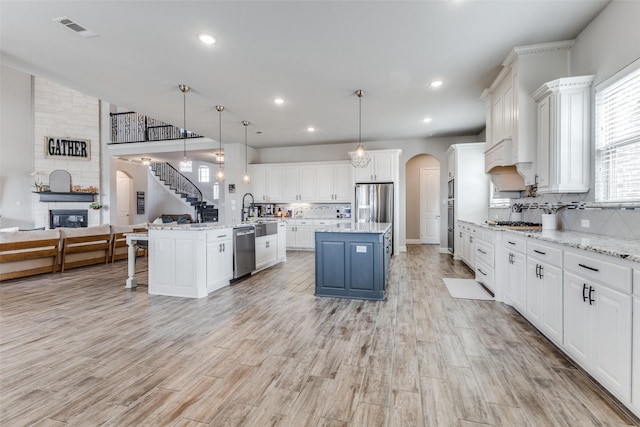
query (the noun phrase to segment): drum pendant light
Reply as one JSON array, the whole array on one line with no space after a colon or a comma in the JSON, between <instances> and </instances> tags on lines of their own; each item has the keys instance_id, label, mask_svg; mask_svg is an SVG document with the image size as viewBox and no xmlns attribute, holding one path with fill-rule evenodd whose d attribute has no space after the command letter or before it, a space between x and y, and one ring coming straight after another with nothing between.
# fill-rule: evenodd
<instances>
[{"instance_id":1,"label":"drum pendant light","mask_svg":"<svg viewBox=\"0 0 640 427\"><path fill-rule=\"evenodd\" d=\"M187 158L186 141L187 137L186 120L186 93L190 91L190 86L182 84L178 86L180 90L183 94L183 130L182 128L183 136L183 160L179 162L179 170L182 172L192 172L192 162Z\"/></svg>"},{"instance_id":2,"label":"drum pendant light","mask_svg":"<svg viewBox=\"0 0 640 427\"><path fill-rule=\"evenodd\" d=\"M245 173L243 177L242 178L242 182L245 184L250 184L251 182L251 178L249 174L248 175L248 171L247 140L247 129L250 124L250 122L245 120L241 123L244 125L245 129Z\"/></svg>"},{"instance_id":3,"label":"drum pendant light","mask_svg":"<svg viewBox=\"0 0 640 427\"><path fill-rule=\"evenodd\" d=\"M359 168L363 168L367 167L371 160L362 143L362 134L361 130L362 126L362 98L364 95L364 90L355 90L354 94L358 97L359 101L359 130L358 143L355 150L351 155L351 163L354 167Z\"/></svg>"},{"instance_id":4,"label":"drum pendant light","mask_svg":"<svg viewBox=\"0 0 640 427\"><path fill-rule=\"evenodd\" d=\"M218 105L215 107L219 114L219 152L218 163L219 167L216 173L215 178L217 182L223 182L225 179L225 173L222 166L222 158L223 160L222 152L223 154L222 147L222 139L221 118L221 114L224 110L224 106Z\"/></svg>"}]
</instances>

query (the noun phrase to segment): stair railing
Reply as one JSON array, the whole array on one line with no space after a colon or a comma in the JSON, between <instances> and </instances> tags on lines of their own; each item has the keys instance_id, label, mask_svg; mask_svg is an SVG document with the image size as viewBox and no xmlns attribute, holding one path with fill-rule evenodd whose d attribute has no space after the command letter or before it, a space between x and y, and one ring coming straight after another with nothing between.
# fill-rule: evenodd
<instances>
[{"instance_id":1,"label":"stair railing","mask_svg":"<svg viewBox=\"0 0 640 427\"><path fill-rule=\"evenodd\" d=\"M171 189L185 196L194 199L197 203L196 210L199 214L203 199L202 191L191 181L189 179L168 163L164 162L151 162L150 167L154 174L167 185Z\"/></svg>"},{"instance_id":2,"label":"stair railing","mask_svg":"<svg viewBox=\"0 0 640 427\"><path fill-rule=\"evenodd\" d=\"M173 140L187 138L201 138L201 136L192 132L144 115L136 112L123 112L121 113L111 113L111 140L110 144L116 144L136 142L146 142L166 140Z\"/></svg>"}]
</instances>

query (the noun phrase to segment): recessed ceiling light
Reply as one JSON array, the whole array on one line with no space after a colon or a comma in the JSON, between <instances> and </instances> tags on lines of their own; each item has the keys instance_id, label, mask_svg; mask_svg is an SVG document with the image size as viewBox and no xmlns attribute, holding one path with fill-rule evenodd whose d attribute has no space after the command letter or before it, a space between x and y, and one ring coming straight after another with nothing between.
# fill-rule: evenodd
<instances>
[{"instance_id":1,"label":"recessed ceiling light","mask_svg":"<svg viewBox=\"0 0 640 427\"><path fill-rule=\"evenodd\" d=\"M280 98L276 98L275 100L274 98L274 103L278 105L282 105L284 103L284 99Z\"/></svg>"},{"instance_id":2,"label":"recessed ceiling light","mask_svg":"<svg viewBox=\"0 0 640 427\"><path fill-rule=\"evenodd\" d=\"M316 129L313 127L308 127L307 130L309 132L314 132Z\"/></svg>"},{"instance_id":3,"label":"recessed ceiling light","mask_svg":"<svg viewBox=\"0 0 640 427\"><path fill-rule=\"evenodd\" d=\"M432 120L432 118L428 117L427 117L423 119L423 122L426 123L430 123Z\"/></svg>"},{"instance_id":4,"label":"recessed ceiling light","mask_svg":"<svg viewBox=\"0 0 640 427\"><path fill-rule=\"evenodd\" d=\"M434 88L437 88L443 85L443 81L441 80L435 80L430 83L430 86Z\"/></svg>"},{"instance_id":5,"label":"recessed ceiling light","mask_svg":"<svg viewBox=\"0 0 640 427\"><path fill-rule=\"evenodd\" d=\"M218 42L217 41L212 35L202 33L197 35L198 39L203 43L209 45L215 44Z\"/></svg>"}]
</instances>

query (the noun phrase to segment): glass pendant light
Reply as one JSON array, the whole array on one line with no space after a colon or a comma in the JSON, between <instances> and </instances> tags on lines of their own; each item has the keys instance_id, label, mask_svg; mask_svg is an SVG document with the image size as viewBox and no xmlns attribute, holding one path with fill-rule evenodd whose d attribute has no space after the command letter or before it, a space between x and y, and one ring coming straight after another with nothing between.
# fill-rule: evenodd
<instances>
[{"instance_id":1,"label":"glass pendant light","mask_svg":"<svg viewBox=\"0 0 640 427\"><path fill-rule=\"evenodd\" d=\"M362 98L364 95L364 90L355 90L355 94L359 99L359 132L358 143L355 150L351 155L351 163L353 167L360 168L364 168L368 166L371 160L363 145L361 141L362 109L361 104Z\"/></svg>"},{"instance_id":2,"label":"glass pendant light","mask_svg":"<svg viewBox=\"0 0 640 427\"><path fill-rule=\"evenodd\" d=\"M221 114L224 110L224 106L218 105L215 107L219 114L219 152L220 156L218 158L218 163L219 167L216 173L215 178L217 182L223 182L225 179L225 173L222 166L222 139L221 118Z\"/></svg>"},{"instance_id":3,"label":"glass pendant light","mask_svg":"<svg viewBox=\"0 0 640 427\"><path fill-rule=\"evenodd\" d=\"M183 94L183 160L179 162L179 170L182 172L192 172L192 162L187 158L186 143L187 136L186 121L186 93L190 91L190 86L182 84L178 86L180 90Z\"/></svg>"},{"instance_id":4,"label":"glass pendant light","mask_svg":"<svg viewBox=\"0 0 640 427\"><path fill-rule=\"evenodd\" d=\"M242 178L242 182L245 184L250 184L251 182L251 178L249 174L248 173L248 160L247 151L248 153L247 146L247 129L250 124L250 122L245 120L241 123L244 125L245 129L245 173Z\"/></svg>"}]
</instances>

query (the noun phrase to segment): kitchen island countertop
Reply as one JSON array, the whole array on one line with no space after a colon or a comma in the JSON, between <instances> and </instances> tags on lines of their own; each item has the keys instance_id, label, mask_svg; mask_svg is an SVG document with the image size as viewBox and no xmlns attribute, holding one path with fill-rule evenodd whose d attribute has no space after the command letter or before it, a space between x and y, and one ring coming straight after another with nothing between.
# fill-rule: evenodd
<instances>
[{"instance_id":1,"label":"kitchen island countertop","mask_svg":"<svg viewBox=\"0 0 640 427\"><path fill-rule=\"evenodd\" d=\"M325 228L320 228L316 229L316 232L346 233L360 233L379 234L383 234L389 230L392 224L390 223L366 223L348 222L350 223L345 223L328 226Z\"/></svg>"}]
</instances>

